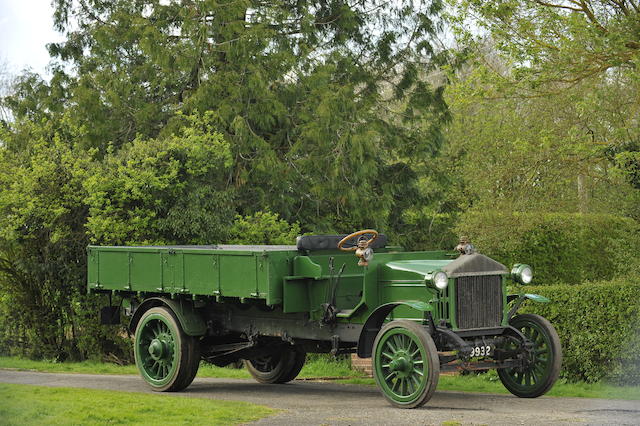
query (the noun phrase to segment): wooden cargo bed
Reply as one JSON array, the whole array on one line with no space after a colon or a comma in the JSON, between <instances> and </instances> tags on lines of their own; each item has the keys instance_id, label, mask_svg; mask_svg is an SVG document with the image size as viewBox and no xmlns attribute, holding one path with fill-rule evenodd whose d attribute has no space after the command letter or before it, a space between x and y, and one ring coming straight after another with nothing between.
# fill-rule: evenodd
<instances>
[{"instance_id":1,"label":"wooden cargo bed","mask_svg":"<svg viewBox=\"0 0 640 426\"><path fill-rule=\"evenodd\" d=\"M101 246L88 246L88 286L90 290L112 290L116 291L199 295L266 299L266 303L272 305L282 303L282 284L284 276L291 275L292 260L298 253L296 246L222 245L218 246L141 246L137 247Z\"/></svg>"}]
</instances>

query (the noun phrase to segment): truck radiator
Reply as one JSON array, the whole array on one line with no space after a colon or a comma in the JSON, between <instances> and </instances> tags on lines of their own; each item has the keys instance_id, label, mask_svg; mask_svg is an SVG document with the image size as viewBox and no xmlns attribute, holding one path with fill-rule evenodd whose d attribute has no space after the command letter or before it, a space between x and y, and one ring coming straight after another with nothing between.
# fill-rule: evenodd
<instances>
[{"instance_id":1,"label":"truck radiator","mask_svg":"<svg viewBox=\"0 0 640 426\"><path fill-rule=\"evenodd\" d=\"M460 277L456 279L456 300L457 304L456 315L458 328L463 329L467 329L489 327L497 327L501 325L503 314L503 310L502 279L500 275L491 275L489 276L476 276Z\"/></svg>"}]
</instances>

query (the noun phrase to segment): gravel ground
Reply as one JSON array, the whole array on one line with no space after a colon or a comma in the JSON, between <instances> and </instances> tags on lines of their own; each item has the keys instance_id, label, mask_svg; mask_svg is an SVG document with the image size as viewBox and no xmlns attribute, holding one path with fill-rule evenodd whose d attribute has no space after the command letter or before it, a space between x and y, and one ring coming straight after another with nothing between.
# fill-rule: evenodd
<instances>
[{"instance_id":1,"label":"gravel ground","mask_svg":"<svg viewBox=\"0 0 640 426\"><path fill-rule=\"evenodd\" d=\"M579 424L640 425L640 401L632 401L597 399L542 397L535 399L521 399L506 395L447 392L438 392L422 409L404 410L391 407L373 386L347 385L325 382L296 381L283 385L261 385L250 380L216 379L198 379L185 391L178 393L165 393L166 397L191 397L246 401L284 410L280 414L260 420L256 424L275 425L439 425L445 422L457 422L464 425L520 425ZM62 387L72 387L137 392L151 392L138 376L120 376L44 373L7 370L0 370L0 382Z\"/></svg>"}]
</instances>

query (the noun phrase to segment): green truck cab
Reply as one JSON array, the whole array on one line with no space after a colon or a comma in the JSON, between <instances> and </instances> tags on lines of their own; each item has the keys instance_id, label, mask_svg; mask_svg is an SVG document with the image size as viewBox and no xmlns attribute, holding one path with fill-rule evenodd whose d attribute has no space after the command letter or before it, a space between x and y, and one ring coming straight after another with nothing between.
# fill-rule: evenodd
<instances>
[{"instance_id":1,"label":"green truck cab","mask_svg":"<svg viewBox=\"0 0 640 426\"><path fill-rule=\"evenodd\" d=\"M375 380L385 399L403 409L421 406L433 396L440 372L496 369L507 390L520 397L538 397L549 390L558 377L562 356L558 336L552 325L541 316L515 313L525 300L549 302L541 296L526 294L507 295L507 282L514 281L525 284L531 281L531 267L519 263L511 269L477 252L465 238L454 253L439 251L410 252L387 245L386 237L368 229L348 235L310 236L299 237L296 245L214 246L192 246L88 247L88 291L122 298L125 314L131 315L129 329L135 335L134 350L137 365L144 380L156 391L180 391L192 383L201 360L220 366L242 361L253 377L261 383L283 383L293 380L304 366L306 353L355 353L364 358L371 358ZM118 322L121 307L108 306L102 310L103 323Z\"/></svg>"}]
</instances>

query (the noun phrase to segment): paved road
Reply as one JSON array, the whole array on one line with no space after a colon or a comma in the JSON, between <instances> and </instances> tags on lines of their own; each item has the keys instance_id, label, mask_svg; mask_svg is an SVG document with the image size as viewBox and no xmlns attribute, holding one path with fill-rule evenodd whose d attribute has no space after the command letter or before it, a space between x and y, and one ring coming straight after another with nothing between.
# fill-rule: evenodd
<instances>
[{"instance_id":1,"label":"paved road","mask_svg":"<svg viewBox=\"0 0 640 426\"><path fill-rule=\"evenodd\" d=\"M446 421L455 421L465 424L482 425L613 424L640 425L640 401L544 397L527 400L505 395L475 394L452 392L438 392L424 408L409 410L397 409L390 407L374 387L303 381L297 381L284 385L262 385L249 380L219 379L202 379L198 378L185 392L161 395L168 397L191 397L245 401L269 406L285 410L281 414L260 420L257 425L359 425L386 424L439 425ZM117 376L26 372L0 370L0 382L40 385L56 387L60 386L151 393L138 376Z\"/></svg>"}]
</instances>

